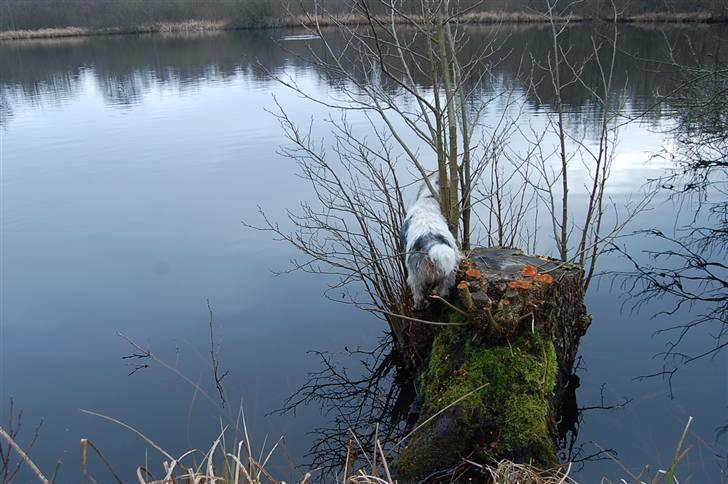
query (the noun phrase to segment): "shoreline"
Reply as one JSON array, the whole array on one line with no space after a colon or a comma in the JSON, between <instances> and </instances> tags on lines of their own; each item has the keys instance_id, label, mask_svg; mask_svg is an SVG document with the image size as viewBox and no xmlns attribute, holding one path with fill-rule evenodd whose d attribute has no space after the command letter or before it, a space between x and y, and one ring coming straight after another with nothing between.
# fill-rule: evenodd
<instances>
[{"instance_id":1,"label":"shoreline","mask_svg":"<svg viewBox=\"0 0 728 484\"><path fill-rule=\"evenodd\" d=\"M144 34L151 33L193 33L240 30L265 30L304 27L311 24L310 19L302 16L288 16L269 23L257 25L234 25L226 21L192 20L177 22L157 22L134 27L110 27L100 28L78 27L66 27L0 31L0 41L100 36ZM705 24L728 23L728 17L714 17L705 13L689 13L671 14L655 12L629 16L619 19L618 23L669 24ZM549 21L542 15L524 12L502 13L480 12L463 16L463 23L490 25L497 24L545 24ZM349 15L318 18L319 26L333 26L339 23L349 25L359 25L365 23L365 18ZM611 19L599 19L586 17L573 16L557 18L559 22L589 23L602 21L611 22Z\"/></svg>"}]
</instances>

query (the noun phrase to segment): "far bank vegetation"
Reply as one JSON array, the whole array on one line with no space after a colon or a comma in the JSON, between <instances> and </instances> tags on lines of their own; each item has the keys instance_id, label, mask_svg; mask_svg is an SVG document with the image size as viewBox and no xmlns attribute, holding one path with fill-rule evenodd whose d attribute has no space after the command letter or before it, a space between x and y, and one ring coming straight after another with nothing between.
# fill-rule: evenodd
<instances>
[{"instance_id":1,"label":"far bank vegetation","mask_svg":"<svg viewBox=\"0 0 728 484\"><path fill-rule=\"evenodd\" d=\"M355 9L351 0L328 0L314 4L314 0L291 2L283 0L147 0L143 2L127 0L4 0L0 4L0 40L158 32L195 32L239 29L296 27L309 21L311 12L319 13L319 25L336 24L359 24L367 22ZM728 0L633 0L620 0L615 3L620 13L620 21L635 22L722 22L728 20ZM461 22L484 23L519 22L524 23L547 22L548 2L540 0L498 0L486 2L475 0L463 0L458 3L462 11ZM611 3L600 0L584 0L569 3L566 9L560 9L571 21L612 20ZM372 2L372 16L386 13L386 2Z\"/></svg>"}]
</instances>

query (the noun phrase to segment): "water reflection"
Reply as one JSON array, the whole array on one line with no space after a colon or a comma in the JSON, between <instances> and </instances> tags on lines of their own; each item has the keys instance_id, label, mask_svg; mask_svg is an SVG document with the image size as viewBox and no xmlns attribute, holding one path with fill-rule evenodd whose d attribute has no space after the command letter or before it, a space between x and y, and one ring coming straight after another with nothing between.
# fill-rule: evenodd
<instances>
[{"instance_id":1,"label":"water reflection","mask_svg":"<svg viewBox=\"0 0 728 484\"><path fill-rule=\"evenodd\" d=\"M391 430L390 442L406 428L414 395L386 346L331 362L334 368L351 367L351 358L367 362L348 371L346 379L366 383L376 374L376 389L353 401L349 417L319 416L318 406L299 407L297 419L265 417L301 385L307 371L322 371L320 360L303 354L308 349L321 350L320 359L347 348L374 348L382 326L357 312L320 301L327 282L298 275L270 280L268 269L282 267L292 254L259 234L243 231L239 220L250 219L258 203L278 214L309 197L290 165L275 156L275 146L282 142L278 126L263 111L275 93L302 119L323 114L271 81L265 71L286 73L317 92L330 93L344 82L319 72L304 60L309 48L318 49L316 39L274 42L296 32L263 31L177 36L149 35L0 43L0 121L2 133L2 323L0 396L13 395L32 423L45 416L48 422L36 451L43 468L52 469L59 456L67 462L59 482L79 482L78 438L94 437L113 462L138 464L146 457L138 441L121 430L78 415L78 407L99 410L138 426L172 451L183 451L217 435L215 410L189 404L193 390L154 370L127 378L128 369L119 358L129 351L116 335L118 329L164 353L167 361L176 361L176 347L183 347L179 364L185 373L205 381L205 366L188 355L206 339L206 297L210 297L219 320L231 402L245 398L251 430L257 441L287 433L292 460L300 463L311 441L305 434L319 427L326 436L332 418L340 430L359 422L362 436L373 431L375 419ZM655 366L650 357L662 348L650 335L658 327L645 316L621 313L608 287L598 287L588 297L596 321L582 345L587 370L579 371L578 402L570 399L560 426L567 455L592 455L599 449L579 446L594 441L604 448L616 448L629 469L668 462L687 413L696 413L696 435L713 442L716 427L725 423L725 359L689 369L671 404L661 382L636 383L631 378ZM653 103L655 90L669 90L674 79L643 59L658 57L665 43L662 33L624 25L615 83L626 106L636 112ZM545 56L548 32L539 27L503 29L477 28L478 42L496 37L511 54L498 62L487 90L498 91L523 72L522 53ZM661 139L636 123L625 134L614 195L623 197L662 168L645 164L645 152L658 148ZM668 40L688 37L700 55L709 55L714 39L725 36L725 27L667 29ZM568 91L568 122L588 130L600 116L582 91ZM607 408L627 395L638 397L625 409L589 415L573 424L574 407L598 407L603 392ZM544 89L528 98L528 120L541 118L553 103ZM634 221L640 227L674 222L674 207L666 205ZM580 476L587 482L622 474L607 465L584 468ZM710 458L691 467L705 481L720 479L720 471ZM579 53L588 53L588 31L582 26L569 32ZM650 124L670 120L672 106L666 105L646 118ZM607 256L603 264L619 268L620 262ZM334 448L342 442L317 439Z\"/></svg>"},{"instance_id":2,"label":"water reflection","mask_svg":"<svg viewBox=\"0 0 728 484\"><path fill-rule=\"evenodd\" d=\"M0 92L0 127L6 125L12 115L13 111L10 105L7 93L3 92Z\"/></svg>"},{"instance_id":3,"label":"water reflection","mask_svg":"<svg viewBox=\"0 0 728 484\"><path fill-rule=\"evenodd\" d=\"M291 71L294 76L303 70L315 69L307 60L310 51L325 58L326 54L317 39L294 32L276 31L251 31L247 32L221 32L179 36L167 35L148 35L6 42L0 45L0 88L11 104L37 103L41 99L66 99L77 96L81 88L83 69L93 68L100 89L107 103L123 106L135 103L155 86L164 86L181 95L211 82L224 82L243 74L249 81L261 85L271 82L265 72ZM710 47L724 34L724 28L670 28L663 35L641 27L622 26L619 37L623 49L619 52L614 77L616 105L625 105L634 111L653 105L655 92L669 92L677 81L657 62L649 60L664 58L667 42L691 45L695 50L676 51L679 60L691 60L696 56L714 56ZM547 59L549 45L547 28L540 26L511 27L472 26L473 47L493 42L501 47L492 61L497 72L496 82L509 84L524 72L529 72L529 60ZM564 99L569 107L566 114L573 125L588 126L600 119L588 92L576 85L565 88ZM569 56L579 60L592 55L592 27L580 26L568 30L566 42L573 46ZM533 111L553 108L552 89L544 82L537 82L529 96ZM329 72L318 72L324 82L334 89L343 80L331 78ZM599 73L592 69L585 72L585 82L597 82ZM501 86L485 84L484 90L494 92ZM651 118L660 118L660 110L648 113ZM471 47L463 50L464 57L472 54ZM330 37L336 46L336 34ZM415 78L424 84L425 78ZM669 105L660 108L670 111ZM605 24L600 29L612 28Z\"/></svg>"},{"instance_id":4,"label":"water reflection","mask_svg":"<svg viewBox=\"0 0 728 484\"><path fill-rule=\"evenodd\" d=\"M395 465L399 447L410 435L419 419L422 402L419 392L421 375L411 369L406 357L401 357L393 343L393 336L387 333L381 336L379 343L373 350L356 349L337 354L322 352L314 352L319 359L320 369L309 374L307 381L293 394L277 412L284 415L294 413L304 406L314 405L331 418L327 425L312 430L313 442L308 453L305 468L321 469L323 481L334 478L352 457L349 453L352 439L356 440L356 447L364 450L376 448L376 442L380 443L392 460L390 464ZM579 424L585 410L609 410L614 407L604 404L584 409L579 408L577 402L578 376L572 372L567 384L557 390L554 401L558 403L555 410L558 457L561 462L583 463L609 457L610 448L588 456L578 441ZM458 473L468 472L483 479L474 466L469 469L458 467Z\"/></svg>"}]
</instances>

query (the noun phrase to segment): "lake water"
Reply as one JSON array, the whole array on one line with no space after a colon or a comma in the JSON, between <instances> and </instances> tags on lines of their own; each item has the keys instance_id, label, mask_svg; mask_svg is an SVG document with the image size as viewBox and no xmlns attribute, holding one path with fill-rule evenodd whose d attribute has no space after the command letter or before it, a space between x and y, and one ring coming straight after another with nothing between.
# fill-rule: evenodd
<instances>
[{"instance_id":1,"label":"lake water","mask_svg":"<svg viewBox=\"0 0 728 484\"><path fill-rule=\"evenodd\" d=\"M285 140L275 118L265 111L274 107L273 95L295 120L320 119L327 113L266 76L265 70L287 75L318 97L336 96L340 84L299 57L319 41L305 37L278 43L288 33L276 30L185 36L146 35L0 43L0 111L1 227L0 416L6 417L11 396L26 422L20 443L27 443L38 420L45 421L31 457L49 474L59 459L63 462L58 482L80 482L79 438L91 438L124 477L132 480L136 466L148 461L159 474L161 459L134 434L112 423L80 412L81 408L109 415L138 429L174 454L190 448L207 448L220 430L220 417L243 404L252 439L259 447L286 436L274 466L287 478L304 473L297 468L313 439L309 433L329 419L315 407L301 407L296 415L268 415L305 381L307 372L319 370L319 360L308 350L343 352L345 347L371 347L386 328L381 320L323 297L328 280L298 273L273 278L270 269L284 269L295 254L290 247L244 227L241 221L258 221L258 204L277 220L312 196L292 161L275 154ZM605 448L617 452L619 463L606 459L574 465L574 477L586 482L627 477L645 465L667 467L689 415L696 419L689 440L693 450L681 469L690 482L718 482L726 479L726 439L718 429L728 423L728 360L725 354L682 368L669 387L664 380L634 378L662 370L663 361L653 356L663 350L668 339L653 332L680 321L650 317L662 303L634 312L621 308L621 291L606 281L592 287L586 301L594 322L581 346L579 406L614 405L632 399L624 408L583 412L576 445L583 445L582 458ZM641 191L647 179L664 173L666 164L649 158L666 142L661 130L672 122L667 108L623 128L610 187L616 204ZM659 29L626 27L621 30L622 48L633 55L619 55L615 85L625 86L624 105L633 113L653 102L653 91L670 85L643 60L659 56L666 40ZM524 50L542 59L548 46L543 28L509 28L497 34L513 54L497 66L498 77L512 80ZM207 298L212 308L221 367L230 372L224 379L229 405L221 410L211 378ZM632 229L673 226L676 206L658 197L651 211L635 219ZM582 92L570 92L568 122L589 132L598 114ZM723 28L669 29L667 38L686 37L705 52L727 33ZM119 333L153 352L178 372L154 364L131 375L135 360L121 358L136 351ZM536 123L553 109L550 98L528 99L525 120ZM710 335L702 332L685 344L690 351L713 343ZM587 26L569 31L577 48L586 48ZM636 254L651 242L634 238L628 242ZM178 374L202 386L212 398L207 400ZM601 268L619 267L621 260L605 257ZM93 464L98 482L109 482L100 466ZM314 123L314 134L326 135L326 127ZM367 132L365 123L354 119L354 128Z\"/></svg>"}]
</instances>

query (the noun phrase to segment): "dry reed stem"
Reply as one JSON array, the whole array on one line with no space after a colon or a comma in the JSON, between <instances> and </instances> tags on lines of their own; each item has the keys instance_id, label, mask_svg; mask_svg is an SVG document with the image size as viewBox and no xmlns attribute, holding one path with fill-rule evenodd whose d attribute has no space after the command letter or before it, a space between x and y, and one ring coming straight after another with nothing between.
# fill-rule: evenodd
<instances>
[{"instance_id":1,"label":"dry reed stem","mask_svg":"<svg viewBox=\"0 0 728 484\"><path fill-rule=\"evenodd\" d=\"M490 384L486 383L460 397L446 406L441 409L416 427L395 444L394 448L398 447L423 427L446 410L455 405L461 401L483 389Z\"/></svg>"},{"instance_id":2,"label":"dry reed stem","mask_svg":"<svg viewBox=\"0 0 728 484\"><path fill-rule=\"evenodd\" d=\"M21 458L28 466L43 484L50 484L50 482L35 464L29 457L15 441L5 430L1 425L0 428L0 437L7 441L10 446L16 451Z\"/></svg>"},{"instance_id":3,"label":"dry reed stem","mask_svg":"<svg viewBox=\"0 0 728 484\"><path fill-rule=\"evenodd\" d=\"M456 323L433 321L425 320L391 312L379 309L371 309L372 312L381 313L392 317L399 318L409 321L421 323L429 325L440 326L464 326L469 323Z\"/></svg>"},{"instance_id":4,"label":"dry reed stem","mask_svg":"<svg viewBox=\"0 0 728 484\"><path fill-rule=\"evenodd\" d=\"M438 295L433 295L430 295L430 298L437 300L438 300L443 303L451 309L467 317L469 314L440 296ZM447 323L450 324L454 324L452 323Z\"/></svg>"},{"instance_id":5,"label":"dry reed stem","mask_svg":"<svg viewBox=\"0 0 728 484\"><path fill-rule=\"evenodd\" d=\"M88 467L87 450L89 447L94 450L110 472L117 483L122 484L124 483L115 472L110 463L101 452L99 448L89 439L82 438L80 442L81 446L81 456L83 476L83 480L84 484L88 484L89 480Z\"/></svg>"},{"instance_id":6,"label":"dry reed stem","mask_svg":"<svg viewBox=\"0 0 728 484\"><path fill-rule=\"evenodd\" d=\"M171 461L176 460L172 456L153 441L145 435L131 426L121 421L109 416L91 411L80 409L81 412L94 416L99 417L117 424L135 433L156 450L162 454L166 457Z\"/></svg>"},{"instance_id":7,"label":"dry reed stem","mask_svg":"<svg viewBox=\"0 0 728 484\"><path fill-rule=\"evenodd\" d=\"M264 482L279 483L264 467L281 441L282 436L259 464L252 456L249 439L238 441L236 455L222 451L224 455L231 458L235 463L232 478L221 475L215 470L213 462L215 453L224 442L224 437L227 427L223 428L202 461L198 470L180 465L183 459L198 450L189 450L176 459L134 428L115 419L94 412L84 411L85 413L107 419L132 431L165 456L169 457L171 462L163 462L165 477L156 481L149 470L143 466L138 467L136 473L140 484L174 484L178 483L199 484L260 484ZM353 432L350 441L342 484L397 484L391 473L388 461L380 440L375 440L372 460ZM482 464L463 458L464 462L487 474L495 484L518 483L541 484L574 484L578 482L570 477L571 463L548 469L539 469L528 464L516 463L506 460L499 461L495 466ZM693 419L691 416L681 435L670 468L666 470L659 470L650 483L655 484L676 482L676 468L691 448L683 448ZM18 453L43 484L52 484L1 426L0 434ZM122 482L101 453L91 441L82 438L82 460L84 467L84 480L89 478L86 468L87 460L87 447L91 447L108 467L117 482ZM370 468L368 473L363 469L353 470L356 453L351 451L355 444L359 449L360 455L364 456ZM398 443L395 448L415 432L443 411L486 386L483 385L450 404L419 426ZM249 469L241 458L242 448L247 445ZM635 476L622 466L626 473L637 482L644 482L641 476ZM309 484L311 477L307 472L299 484ZM174 470L178 467L185 471L182 475L174 475ZM203 466L207 472L199 472ZM380 470L385 474L379 478Z\"/></svg>"}]
</instances>

